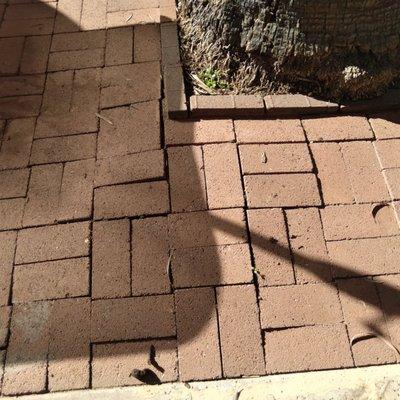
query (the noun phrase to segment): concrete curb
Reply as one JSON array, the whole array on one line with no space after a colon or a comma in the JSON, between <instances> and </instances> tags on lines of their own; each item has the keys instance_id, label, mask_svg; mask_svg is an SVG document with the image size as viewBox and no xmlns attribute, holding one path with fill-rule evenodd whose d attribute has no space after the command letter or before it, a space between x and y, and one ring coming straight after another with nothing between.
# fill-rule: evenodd
<instances>
[{"instance_id":1,"label":"concrete curb","mask_svg":"<svg viewBox=\"0 0 400 400\"><path fill-rule=\"evenodd\" d=\"M347 369L276 375L267 377L234 379L218 381L198 382L187 385L180 383L165 384L157 386L141 386L121 388L90 390L85 390L16 397L1 397L10 400L14 399L23 400L207 400L211 399L222 400L378 400L391 400L400 399L400 365L383 366Z\"/></svg>"}]
</instances>

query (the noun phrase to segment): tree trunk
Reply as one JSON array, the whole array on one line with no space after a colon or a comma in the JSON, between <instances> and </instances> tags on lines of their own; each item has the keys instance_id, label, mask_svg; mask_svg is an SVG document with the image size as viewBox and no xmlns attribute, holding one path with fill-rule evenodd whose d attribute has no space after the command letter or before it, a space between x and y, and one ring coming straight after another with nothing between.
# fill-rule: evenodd
<instances>
[{"instance_id":1,"label":"tree trunk","mask_svg":"<svg viewBox=\"0 0 400 400\"><path fill-rule=\"evenodd\" d=\"M232 81L241 81L234 86L241 91L252 91L255 86L266 88L274 80L275 86L284 85L292 89L324 96L336 100L346 98L354 99L370 97L383 92L399 74L400 56L400 0L180 0L180 12L182 41L189 54L189 61L196 69L209 68L219 71Z\"/></svg>"}]
</instances>

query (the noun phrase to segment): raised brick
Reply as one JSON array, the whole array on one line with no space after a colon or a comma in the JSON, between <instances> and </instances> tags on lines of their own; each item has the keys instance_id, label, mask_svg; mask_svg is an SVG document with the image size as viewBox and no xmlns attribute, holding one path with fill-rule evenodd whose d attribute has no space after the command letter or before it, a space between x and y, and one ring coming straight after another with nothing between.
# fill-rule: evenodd
<instances>
[{"instance_id":1,"label":"raised brick","mask_svg":"<svg viewBox=\"0 0 400 400\"><path fill-rule=\"evenodd\" d=\"M380 168L372 143L364 141L356 142L342 143L341 148L354 193L357 202L378 202L391 199L390 198L382 173L380 172Z\"/></svg>"},{"instance_id":2,"label":"raised brick","mask_svg":"<svg viewBox=\"0 0 400 400\"><path fill-rule=\"evenodd\" d=\"M106 27L107 0L99 0L95 2L88 0L82 0L82 9L80 23L80 29L84 31L90 30L101 29L105 29Z\"/></svg>"},{"instance_id":3,"label":"raised brick","mask_svg":"<svg viewBox=\"0 0 400 400\"><path fill-rule=\"evenodd\" d=\"M53 18L38 18L36 19L29 19L25 20L21 23L16 23L16 21L10 20L4 20L1 25L0 30L0 37L28 36L33 35L48 35L52 33L53 25Z\"/></svg>"},{"instance_id":4,"label":"raised brick","mask_svg":"<svg viewBox=\"0 0 400 400\"><path fill-rule=\"evenodd\" d=\"M227 119L213 120L187 121L178 121L167 119L165 122L165 129L166 143L170 145L183 144L197 144L219 142L229 142L234 140L233 126L232 121Z\"/></svg>"},{"instance_id":5,"label":"raised brick","mask_svg":"<svg viewBox=\"0 0 400 400\"><path fill-rule=\"evenodd\" d=\"M133 31L131 27L123 27L119 28L107 30L107 34L105 56L105 65L108 66L124 64L128 64L132 62L133 56Z\"/></svg>"},{"instance_id":6,"label":"raised brick","mask_svg":"<svg viewBox=\"0 0 400 400\"><path fill-rule=\"evenodd\" d=\"M398 348L400 345L400 317L398 312L400 305L399 297L400 285L400 275L387 275L374 278L377 284L377 287L383 310L385 314L387 325L393 345Z\"/></svg>"},{"instance_id":7,"label":"raised brick","mask_svg":"<svg viewBox=\"0 0 400 400\"><path fill-rule=\"evenodd\" d=\"M225 285L241 283L251 283L253 279L251 260L249 248L248 244L241 244L217 246L199 247L174 250L171 262L174 286L180 288L202 286L210 286Z\"/></svg>"},{"instance_id":8,"label":"raised brick","mask_svg":"<svg viewBox=\"0 0 400 400\"><path fill-rule=\"evenodd\" d=\"M129 10L140 9L155 8L159 7L159 0L108 0L107 7L107 11L118 11Z\"/></svg>"},{"instance_id":9,"label":"raised brick","mask_svg":"<svg viewBox=\"0 0 400 400\"><path fill-rule=\"evenodd\" d=\"M242 145L239 148L243 174L271 173L300 172L311 172L313 167L309 151L306 144L298 143L292 144L276 144L260 145L256 144L248 145Z\"/></svg>"},{"instance_id":10,"label":"raised brick","mask_svg":"<svg viewBox=\"0 0 400 400\"><path fill-rule=\"evenodd\" d=\"M69 33L55 34L52 39L51 48L52 52L62 51L83 50L101 48L105 48L106 38L106 32L101 30L96 31L92 31L80 32Z\"/></svg>"},{"instance_id":11,"label":"raised brick","mask_svg":"<svg viewBox=\"0 0 400 400\"><path fill-rule=\"evenodd\" d=\"M51 39L51 35L46 36L35 36L27 37L25 43L24 49L22 54L21 61L20 72L24 74L38 73L42 73L46 72L47 66L48 56L50 47Z\"/></svg>"},{"instance_id":12,"label":"raised brick","mask_svg":"<svg viewBox=\"0 0 400 400\"><path fill-rule=\"evenodd\" d=\"M395 139L393 140L377 141L374 143L382 169L392 168L396 168L400 167L400 163L398 155L400 154L400 139Z\"/></svg>"},{"instance_id":13,"label":"raised brick","mask_svg":"<svg viewBox=\"0 0 400 400\"><path fill-rule=\"evenodd\" d=\"M177 335L178 344L179 366L179 374L182 381L213 379L221 378L222 374L219 346L218 325L215 301L215 294L213 288L195 288L175 291L176 305ZM201 363L195 363L194 360L201 360Z\"/></svg>"},{"instance_id":14,"label":"raised brick","mask_svg":"<svg viewBox=\"0 0 400 400\"><path fill-rule=\"evenodd\" d=\"M43 166L33 167L31 171L31 175L24 214L23 221L23 226L45 225L54 223L57 219L61 182L63 174L63 164L52 164Z\"/></svg>"},{"instance_id":15,"label":"raised brick","mask_svg":"<svg viewBox=\"0 0 400 400\"><path fill-rule=\"evenodd\" d=\"M124 155L147 150L160 149L160 127L158 102L147 102L139 104L134 107L124 107L107 110L103 110L101 114L112 122L112 125L105 120L101 120L98 141L98 158Z\"/></svg>"},{"instance_id":16,"label":"raised brick","mask_svg":"<svg viewBox=\"0 0 400 400\"><path fill-rule=\"evenodd\" d=\"M310 146L315 161L318 172L318 176L322 189L322 194L325 204L339 204L354 203L354 197L350 180L342 154L338 143L314 143Z\"/></svg>"},{"instance_id":17,"label":"raised brick","mask_svg":"<svg viewBox=\"0 0 400 400\"><path fill-rule=\"evenodd\" d=\"M242 285L240 286L223 286L217 288L217 301L220 335L223 372L224 377L232 377L246 375L261 375L265 373L265 366L260 333L259 312L257 302L255 289L253 285ZM244 325L247 329L237 329Z\"/></svg>"},{"instance_id":18,"label":"raised brick","mask_svg":"<svg viewBox=\"0 0 400 400\"><path fill-rule=\"evenodd\" d=\"M11 121L6 128L0 152L0 169L6 169L26 167L29 161L29 157L31 149L33 137L33 132L35 128L35 120L32 118L28 118L24 119L19 119Z\"/></svg>"},{"instance_id":19,"label":"raised brick","mask_svg":"<svg viewBox=\"0 0 400 400\"><path fill-rule=\"evenodd\" d=\"M145 9L138 9L121 11L111 12L107 12L107 29L111 28L130 25L155 24L160 24L160 13L158 8L147 8Z\"/></svg>"},{"instance_id":20,"label":"raised brick","mask_svg":"<svg viewBox=\"0 0 400 400\"><path fill-rule=\"evenodd\" d=\"M4 348L7 344L8 338L9 329L9 325L11 313L11 307L5 306L1 306L0 309L0 348ZM0 364L2 365L2 361Z\"/></svg>"},{"instance_id":21,"label":"raised brick","mask_svg":"<svg viewBox=\"0 0 400 400\"><path fill-rule=\"evenodd\" d=\"M178 380L178 373L176 347L176 340L159 340L153 341L100 344L93 345L92 378L92 384L94 388L109 387L117 387L129 385L144 385L141 381L132 376L133 367L137 369L151 369L161 382L169 382ZM155 347L156 361L165 372L161 373L158 369L148 363L151 346Z\"/></svg>"},{"instance_id":22,"label":"raised brick","mask_svg":"<svg viewBox=\"0 0 400 400\"><path fill-rule=\"evenodd\" d=\"M388 112L379 114L374 116L369 119L369 121L377 139L383 139L400 138L400 132L399 128L400 120L398 112L394 111L395 112Z\"/></svg>"},{"instance_id":23,"label":"raised brick","mask_svg":"<svg viewBox=\"0 0 400 400\"><path fill-rule=\"evenodd\" d=\"M23 214L25 203L25 198L16 198L14 199L8 199L0 200L0 230L17 229L21 227Z\"/></svg>"},{"instance_id":24,"label":"raised brick","mask_svg":"<svg viewBox=\"0 0 400 400\"><path fill-rule=\"evenodd\" d=\"M92 114L85 111L83 112L77 111L73 113L69 113L53 115L49 115L43 114L38 117L35 133L35 138L42 138L62 136L94 132L98 130L97 126L98 118L94 113Z\"/></svg>"},{"instance_id":25,"label":"raised brick","mask_svg":"<svg viewBox=\"0 0 400 400\"><path fill-rule=\"evenodd\" d=\"M325 238L328 240L336 240L388 236L400 234L393 208L389 205L384 205L374 214L374 209L380 205L368 204L358 204L356 205L347 205L331 206L321 209L321 216L324 229Z\"/></svg>"},{"instance_id":26,"label":"raised brick","mask_svg":"<svg viewBox=\"0 0 400 400\"><path fill-rule=\"evenodd\" d=\"M94 215L95 219L119 217L151 215L167 213L169 209L168 185L166 181L160 181L156 182L139 183L96 188L94 192Z\"/></svg>"},{"instance_id":27,"label":"raised brick","mask_svg":"<svg viewBox=\"0 0 400 400\"><path fill-rule=\"evenodd\" d=\"M39 164L86 159L94 157L96 152L96 134L87 134L85 135L78 135L54 138L38 139L33 142L30 160L30 164Z\"/></svg>"},{"instance_id":28,"label":"raised brick","mask_svg":"<svg viewBox=\"0 0 400 400\"><path fill-rule=\"evenodd\" d=\"M308 173L304 174L284 174L262 175L249 175L244 177L244 183L246 191L248 204L250 208L269 207L319 206L321 202L316 178L314 174Z\"/></svg>"},{"instance_id":29,"label":"raised brick","mask_svg":"<svg viewBox=\"0 0 400 400\"><path fill-rule=\"evenodd\" d=\"M160 67L158 62L149 62L147 63L132 64L128 65L104 67L103 72L101 98L101 104L102 108L109 107L113 107L122 105L159 99L160 97Z\"/></svg>"},{"instance_id":30,"label":"raised brick","mask_svg":"<svg viewBox=\"0 0 400 400\"><path fill-rule=\"evenodd\" d=\"M72 96L73 78L73 71L62 71L48 74L47 75L45 90L43 96L43 101L41 109L41 113L50 114L69 114Z\"/></svg>"},{"instance_id":31,"label":"raised brick","mask_svg":"<svg viewBox=\"0 0 400 400\"><path fill-rule=\"evenodd\" d=\"M286 119L284 120L239 120L235 121L235 130L238 143L265 143L288 142L305 142L305 136L299 119Z\"/></svg>"},{"instance_id":32,"label":"raised brick","mask_svg":"<svg viewBox=\"0 0 400 400\"><path fill-rule=\"evenodd\" d=\"M58 0L57 13L55 21L54 30L55 33L64 32L71 32L79 30L79 25L81 17L82 5L82 0Z\"/></svg>"},{"instance_id":33,"label":"raised brick","mask_svg":"<svg viewBox=\"0 0 400 400\"><path fill-rule=\"evenodd\" d=\"M7 8L4 17L5 20L12 20L50 18L54 18L55 14L55 7L53 2L49 2L46 4L42 3L22 4L10 4Z\"/></svg>"},{"instance_id":34,"label":"raised brick","mask_svg":"<svg viewBox=\"0 0 400 400\"><path fill-rule=\"evenodd\" d=\"M23 52L25 38L21 37L14 37L10 38L0 38L0 74L14 74L18 72L22 52Z\"/></svg>"},{"instance_id":35,"label":"raised brick","mask_svg":"<svg viewBox=\"0 0 400 400\"><path fill-rule=\"evenodd\" d=\"M0 101L0 118L6 119L21 118L36 116L39 114L40 110L42 95L29 95L27 96L20 96L1 98Z\"/></svg>"},{"instance_id":36,"label":"raised brick","mask_svg":"<svg viewBox=\"0 0 400 400\"><path fill-rule=\"evenodd\" d=\"M347 116L337 116L339 117L321 118L303 120L302 122L308 138L311 141L334 141L345 140L368 139L373 139L373 133L369 125L368 121L365 117Z\"/></svg>"},{"instance_id":37,"label":"raised brick","mask_svg":"<svg viewBox=\"0 0 400 400\"><path fill-rule=\"evenodd\" d=\"M385 238L378 238L358 239L345 241L327 242L328 251L333 265L333 277L352 277L396 273L400 272L398 262L400 255L400 237L387 237Z\"/></svg>"},{"instance_id":38,"label":"raised brick","mask_svg":"<svg viewBox=\"0 0 400 400\"><path fill-rule=\"evenodd\" d=\"M269 285L281 285L294 284L295 282L285 222L283 212L277 209L272 210L251 210L247 211L250 235L255 265L255 271L258 275L258 281L260 286Z\"/></svg>"},{"instance_id":39,"label":"raised brick","mask_svg":"<svg viewBox=\"0 0 400 400\"><path fill-rule=\"evenodd\" d=\"M0 199L6 198L23 197L26 195L27 188L29 176L29 169L20 169L16 170L6 170L0 172Z\"/></svg>"},{"instance_id":40,"label":"raised brick","mask_svg":"<svg viewBox=\"0 0 400 400\"><path fill-rule=\"evenodd\" d=\"M13 395L42 392L46 389L47 363L47 359L49 336L49 320L51 313L51 304L48 302L33 302L24 304L14 305L11 323L11 334L8 347L2 390L2 395Z\"/></svg>"},{"instance_id":41,"label":"raised brick","mask_svg":"<svg viewBox=\"0 0 400 400\"><path fill-rule=\"evenodd\" d=\"M91 217L92 209L93 185L95 162L94 158L93 159L85 160L65 163L64 168L60 196L58 216L58 220L74 220L87 218Z\"/></svg>"},{"instance_id":42,"label":"raised brick","mask_svg":"<svg viewBox=\"0 0 400 400\"><path fill-rule=\"evenodd\" d=\"M260 289L260 306L261 324L263 329L272 329L321 324L331 324L341 322L343 318L339 299L336 287L329 284L319 284L296 285L275 287L264 287Z\"/></svg>"},{"instance_id":43,"label":"raised brick","mask_svg":"<svg viewBox=\"0 0 400 400\"><path fill-rule=\"evenodd\" d=\"M137 25L134 29L134 61L136 62L157 61L161 59L160 32L160 29L158 25Z\"/></svg>"},{"instance_id":44,"label":"raised brick","mask_svg":"<svg viewBox=\"0 0 400 400\"><path fill-rule=\"evenodd\" d=\"M286 215L289 233L290 243L294 263L294 267L296 282L301 284L313 282L331 281L331 270L319 213L317 208L305 208L303 209L294 209L286 211Z\"/></svg>"},{"instance_id":45,"label":"raised brick","mask_svg":"<svg viewBox=\"0 0 400 400\"><path fill-rule=\"evenodd\" d=\"M52 303L51 328L51 334L49 346L48 365L48 387L49 391L55 391L89 388L90 360L90 299L86 298L74 299L59 300Z\"/></svg>"},{"instance_id":46,"label":"raised brick","mask_svg":"<svg viewBox=\"0 0 400 400\"><path fill-rule=\"evenodd\" d=\"M149 218L132 221L132 241L131 245L132 261L132 295L161 294L170 292L170 284L167 267L169 262L168 251L168 233L167 218L163 217Z\"/></svg>"},{"instance_id":47,"label":"raised brick","mask_svg":"<svg viewBox=\"0 0 400 400\"><path fill-rule=\"evenodd\" d=\"M130 224L129 220L120 220L118 221L107 221L95 222L93 226L92 265L92 298L110 298L128 296L131 294L131 286L130 242Z\"/></svg>"},{"instance_id":48,"label":"raised brick","mask_svg":"<svg viewBox=\"0 0 400 400\"><path fill-rule=\"evenodd\" d=\"M43 93L45 79L45 75L25 75L27 76L19 75L21 76L4 77L0 77L0 97L39 94Z\"/></svg>"},{"instance_id":49,"label":"raised brick","mask_svg":"<svg viewBox=\"0 0 400 400\"><path fill-rule=\"evenodd\" d=\"M207 196L208 204L210 208L236 207L244 205L243 191L242 186L237 149L235 144L216 144L203 147L204 154L205 172L207 191Z\"/></svg>"},{"instance_id":50,"label":"raised brick","mask_svg":"<svg viewBox=\"0 0 400 400\"><path fill-rule=\"evenodd\" d=\"M29 302L33 301L83 296L88 295L89 291L89 262L88 258L76 258L72 259L22 265L14 267L13 284L13 303Z\"/></svg>"},{"instance_id":51,"label":"raised brick","mask_svg":"<svg viewBox=\"0 0 400 400\"><path fill-rule=\"evenodd\" d=\"M7 305L9 301L10 292L11 288L13 265L16 241L17 236L16 232L0 232L0 305Z\"/></svg>"},{"instance_id":52,"label":"raised brick","mask_svg":"<svg viewBox=\"0 0 400 400\"><path fill-rule=\"evenodd\" d=\"M339 293L343 311L344 318L350 338L370 332L372 327L379 330L380 334L388 337L388 331L386 325L385 318L381 309L376 289L374 284L371 280L363 279L347 279L338 281ZM352 349L353 356L356 366L361 366L375 364L382 364L391 362L395 362L395 354L380 338L374 337L353 342Z\"/></svg>"},{"instance_id":53,"label":"raised brick","mask_svg":"<svg viewBox=\"0 0 400 400\"><path fill-rule=\"evenodd\" d=\"M243 243L247 242L247 234L244 221L245 217L242 209L226 209L224 210L217 210L193 212L189 213L171 214L168 215L170 243L171 248L176 249L204 246L222 245Z\"/></svg>"},{"instance_id":54,"label":"raised brick","mask_svg":"<svg viewBox=\"0 0 400 400\"><path fill-rule=\"evenodd\" d=\"M383 173L392 199L395 200L399 200L400 198L400 168L396 168L394 169L389 169L384 171Z\"/></svg>"},{"instance_id":55,"label":"raised brick","mask_svg":"<svg viewBox=\"0 0 400 400\"><path fill-rule=\"evenodd\" d=\"M92 302L91 325L91 338L93 342L140 339L175 336L174 307L173 295L161 295L159 296L150 296L119 299L97 300ZM134 325L131 321L135 321Z\"/></svg>"},{"instance_id":56,"label":"raised brick","mask_svg":"<svg viewBox=\"0 0 400 400\"><path fill-rule=\"evenodd\" d=\"M265 353L267 373L273 373L303 371L349 367L353 366L353 361L352 359L345 327L341 324L333 324L335 325L320 326L320 325L281 330L269 332L265 333Z\"/></svg>"},{"instance_id":57,"label":"raised brick","mask_svg":"<svg viewBox=\"0 0 400 400\"><path fill-rule=\"evenodd\" d=\"M77 69L93 67L99 67L104 65L104 48L96 49L81 50L60 52L50 53L49 57L48 66L48 71L57 71L73 69Z\"/></svg>"},{"instance_id":58,"label":"raised brick","mask_svg":"<svg viewBox=\"0 0 400 400\"><path fill-rule=\"evenodd\" d=\"M162 150L154 150L140 153L98 159L96 163L96 168L95 185L100 186L111 185L121 183L127 183L137 181L147 180L160 178L164 178L165 174L164 167L164 155Z\"/></svg>"},{"instance_id":59,"label":"raised brick","mask_svg":"<svg viewBox=\"0 0 400 400\"><path fill-rule=\"evenodd\" d=\"M17 249L15 259L16 264L35 262L60 259L74 257L87 256L89 252L89 222L74 223L26 229L19 231L17 242Z\"/></svg>"}]
</instances>

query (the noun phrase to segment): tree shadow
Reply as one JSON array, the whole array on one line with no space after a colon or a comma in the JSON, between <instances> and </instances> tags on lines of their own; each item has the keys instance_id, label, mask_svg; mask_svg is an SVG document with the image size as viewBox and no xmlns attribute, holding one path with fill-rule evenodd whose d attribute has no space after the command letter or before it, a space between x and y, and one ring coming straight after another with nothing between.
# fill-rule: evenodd
<instances>
[{"instance_id":1,"label":"tree shadow","mask_svg":"<svg viewBox=\"0 0 400 400\"><path fill-rule=\"evenodd\" d=\"M340 276L360 277L357 270L300 254L266 237L250 231L248 236L246 212L239 207L232 218L226 218L224 213L229 211L209 211L204 169L203 140L194 120L170 128L169 134L176 135L175 142L166 139L167 113L162 108L161 98L147 100L160 102L160 143L168 162L165 166L165 177L170 183L170 211L152 215L121 215L110 220L128 219L133 235L141 224L137 221L153 221L155 217L165 221L169 238L167 248L163 240L149 234L147 244L162 267L143 275L131 265L131 279L155 279L159 270L168 280L168 289L164 291L147 292L142 296L131 291L130 295L112 300L83 296L67 299L44 300L21 303L14 302L12 288L2 308L10 306L11 324L1 329L9 332L0 353L4 360L4 367L2 394L8 395L96 387L120 386L144 383L157 383L161 381L190 380L198 366L198 358L202 355L205 369L216 359L215 379L223 376L219 351L219 338L217 332L210 340L209 331L218 328L216 287L233 283L252 284L257 281L257 275L249 265L247 280L240 282L226 280L221 271L221 249L236 245L248 246L250 260L250 246L292 263L292 257L296 257L303 268L318 276L320 281L335 285L326 275L326 269L337 271ZM11 121L22 118L35 119L42 115L43 103L36 98L39 94L19 96L18 90L13 89L13 95L5 97L0 117L7 121L0 149L0 154L21 154L35 139L23 130L10 131ZM63 135L97 132L109 123L94 114L106 114L108 110L143 103L127 101L113 107L101 107L92 103L89 95L73 110L70 103L62 113L47 114L47 128L56 130L61 121L65 130ZM82 27L67 15L57 10L55 18L63 33L78 32ZM54 104L59 104L67 96L64 82L60 81L44 103L51 109ZM382 281L380 288L387 298L399 298L400 289ZM10 268L8 260L3 261L0 250L1 276L11 284L15 282L15 273L5 273ZM43 49L38 43L33 43L24 57L34 63ZM86 126L74 126L74 118L79 113L91 114ZM11 33L19 30L11 25L24 24L22 20L7 20L7 14L9 7L5 7L5 22ZM5 171L31 167L29 156L18 165L4 168ZM348 295L368 303L370 298L361 298L358 292L346 285ZM4 245L11 235L17 236L20 228L4 229L12 233L0 237ZM385 309L386 317L400 315L400 308ZM367 328L382 336L378 322ZM28 76L19 68L8 77ZM48 30L48 23L40 18L34 23ZM128 9L120 18L127 23L131 13ZM91 216L83 219L95 225L99 219ZM176 361L177 346L181 370L178 375ZM0 37L0 46L8 46L10 41ZM66 221L56 221L59 225L83 220L72 219ZM135 140L141 127L137 132L130 132L129 140ZM9 36L41 38L42 30L37 35ZM113 29L103 29L96 32L108 34ZM83 86L92 84L88 74ZM53 238L49 238L44 245L51 247ZM47 3L37 3L43 5L42 13L46 13ZM152 255L145 252L143 257L152 260ZM90 71L76 68L72 65L68 70ZM147 24L130 23L133 28ZM82 189L78 188L74 194L80 197ZM30 72L49 75L57 72ZM149 38L147 46L153 46L153 38ZM136 183L128 180L118 185ZM93 264L88 277L93 278ZM21 51L26 53L27 40ZM134 253L136 244L130 239ZM48 137L62 136L55 132Z\"/></svg>"}]
</instances>

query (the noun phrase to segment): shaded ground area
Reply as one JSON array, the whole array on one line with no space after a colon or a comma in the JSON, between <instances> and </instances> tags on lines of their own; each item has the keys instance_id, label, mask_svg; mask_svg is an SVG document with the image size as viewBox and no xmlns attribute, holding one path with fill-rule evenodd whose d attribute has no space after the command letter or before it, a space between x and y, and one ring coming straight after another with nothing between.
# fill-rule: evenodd
<instances>
[{"instance_id":1,"label":"shaded ground area","mask_svg":"<svg viewBox=\"0 0 400 400\"><path fill-rule=\"evenodd\" d=\"M141 384L132 370L150 368L160 381L201 380L390 363L396 363L397 354L392 346L400 347L400 241L399 228L400 172L400 127L398 114L338 117L304 120L213 120L176 122L167 119L163 108L160 37L168 32L160 22L160 13L173 16L170 2L127 0L122 1L66 0L46 3L10 1L0 6L0 120L0 372L2 395Z\"/></svg>"}]
</instances>

